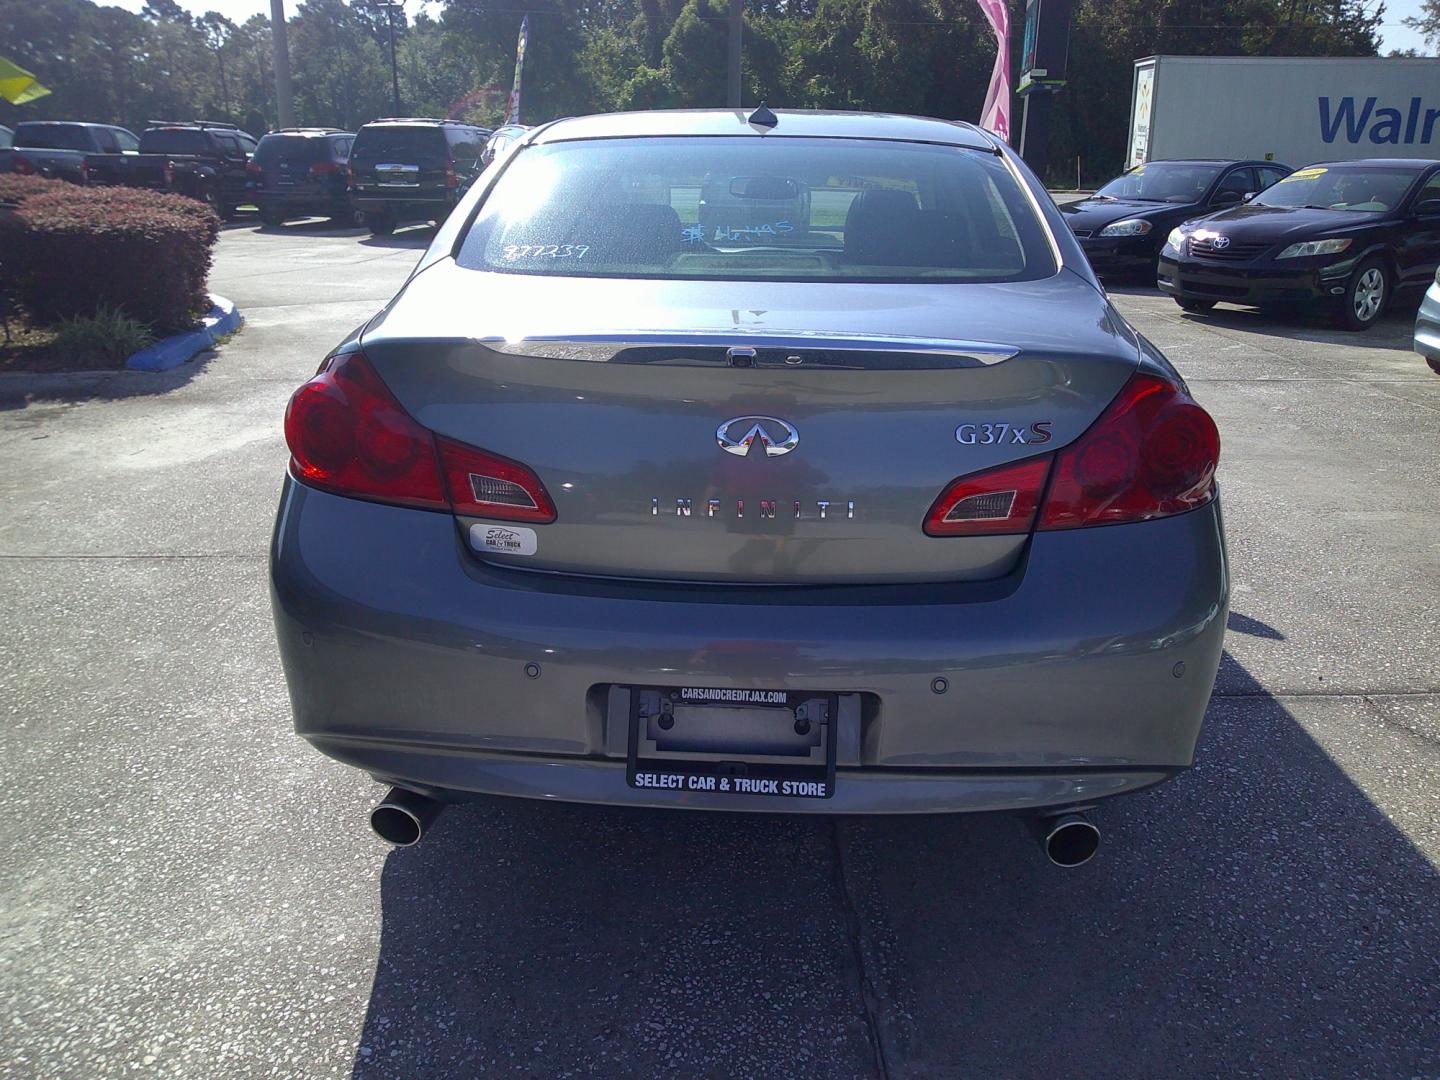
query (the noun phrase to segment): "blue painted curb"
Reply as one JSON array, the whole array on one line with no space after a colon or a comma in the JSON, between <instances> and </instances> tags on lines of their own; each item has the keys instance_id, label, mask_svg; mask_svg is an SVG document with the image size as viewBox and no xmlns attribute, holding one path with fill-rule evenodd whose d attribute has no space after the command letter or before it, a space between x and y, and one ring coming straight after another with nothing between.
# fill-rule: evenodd
<instances>
[{"instance_id":1,"label":"blue painted curb","mask_svg":"<svg viewBox=\"0 0 1440 1080\"><path fill-rule=\"evenodd\" d=\"M202 351L211 347L218 339L239 329L243 320L235 304L227 299L211 294L212 308L203 319L201 328L168 337L147 348L134 353L127 360L125 366L129 370L160 371L171 369L186 362Z\"/></svg>"}]
</instances>

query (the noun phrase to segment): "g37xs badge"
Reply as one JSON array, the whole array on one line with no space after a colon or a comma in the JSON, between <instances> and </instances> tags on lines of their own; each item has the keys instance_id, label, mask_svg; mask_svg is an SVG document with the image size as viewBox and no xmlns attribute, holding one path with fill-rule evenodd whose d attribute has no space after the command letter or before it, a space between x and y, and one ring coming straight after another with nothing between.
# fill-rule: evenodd
<instances>
[{"instance_id":1,"label":"g37xs badge","mask_svg":"<svg viewBox=\"0 0 1440 1080\"><path fill-rule=\"evenodd\" d=\"M1016 445L1042 444L1051 440L1052 435L1050 431L1051 421L1040 421L1027 425L1014 425L1004 422L961 423L955 430L955 436L958 442L964 445L991 445L995 444Z\"/></svg>"}]
</instances>

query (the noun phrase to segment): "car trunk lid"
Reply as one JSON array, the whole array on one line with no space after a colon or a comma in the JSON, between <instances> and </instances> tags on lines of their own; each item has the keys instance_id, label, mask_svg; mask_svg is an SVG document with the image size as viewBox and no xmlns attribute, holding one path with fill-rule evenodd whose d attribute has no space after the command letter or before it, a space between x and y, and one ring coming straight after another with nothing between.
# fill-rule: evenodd
<instances>
[{"instance_id":1,"label":"car trunk lid","mask_svg":"<svg viewBox=\"0 0 1440 1080\"><path fill-rule=\"evenodd\" d=\"M437 434L522 462L537 473L557 507L554 523L518 528L479 519L460 519L476 553L493 561L554 572L669 580L784 583L978 580L1012 571L1024 548L1024 535L930 537L921 528L930 505L953 478L1057 449L1085 431L1136 367L1135 346L1114 324L1103 296L1068 271L1042 282L1006 284L803 284L542 278L459 269L446 260L419 274L363 336L365 352L407 411ZM508 547L485 541L493 527L520 537Z\"/></svg>"}]
</instances>

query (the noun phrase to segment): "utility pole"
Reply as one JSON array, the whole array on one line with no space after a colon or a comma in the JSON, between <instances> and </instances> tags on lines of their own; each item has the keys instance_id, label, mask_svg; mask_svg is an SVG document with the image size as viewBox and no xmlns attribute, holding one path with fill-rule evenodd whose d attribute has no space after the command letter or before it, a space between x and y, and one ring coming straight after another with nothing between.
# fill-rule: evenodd
<instances>
[{"instance_id":1,"label":"utility pole","mask_svg":"<svg viewBox=\"0 0 1440 1080\"><path fill-rule=\"evenodd\" d=\"M727 86L727 107L735 109L742 108L741 64L744 0L730 0L729 7L728 73Z\"/></svg>"},{"instance_id":2,"label":"utility pole","mask_svg":"<svg viewBox=\"0 0 1440 1080\"><path fill-rule=\"evenodd\" d=\"M283 0L270 0L272 34L278 127L282 128L294 126L286 25Z\"/></svg>"},{"instance_id":3,"label":"utility pole","mask_svg":"<svg viewBox=\"0 0 1440 1080\"><path fill-rule=\"evenodd\" d=\"M396 45L393 12L397 7L403 9L403 3L390 2L376 4L386 11L389 36L390 55L392 71L392 86L394 115L399 116L403 113L398 82L398 70L396 56Z\"/></svg>"}]
</instances>

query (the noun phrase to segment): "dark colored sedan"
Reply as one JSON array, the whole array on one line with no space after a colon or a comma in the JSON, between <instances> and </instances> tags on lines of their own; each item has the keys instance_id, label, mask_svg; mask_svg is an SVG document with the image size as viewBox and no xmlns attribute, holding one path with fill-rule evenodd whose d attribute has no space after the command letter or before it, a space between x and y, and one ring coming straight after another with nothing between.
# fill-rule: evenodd
<instances>
[{"instance_id":1,"label":"dark colored sedan","mask_svg":"<svg viewBox=\"0 0 1440 1080\"><path fill-rule=\"evenodd\" d=\"M1426 288L1440 263L1440 161L1377 159L1312 165L1295 172L1245 205L1189 223L1171 231L1160 259L1158 286L1189 312L1204 312L1220 301L1262 307L1296 303L1324 303L1342 328L1362 331L1373 325L1397 293Z\"/></svg>"},{"instance_id":2,"label":"dark colored sedan","mask_svg":"<svg viewBox=\"0 0 1440 1080\"><path fill-rule=\"evenodd\" d=\"M1037 816L1052 859L1074 865L1094 851L1097 833L1077 814L1096 800L1156 784L1190 765L1221 652L1229 587L1215 476L1219 434L1172 366L1113 308L1043 188L1006 144L970 124L873 114L696 110L565 119L525 133L458 205L397 297L336 349L290 402L285 428L292 455L271 550L274 615L298 731L320 750L398 788L371 818L380 834L414 843L440 803L481 793L640 806L817 813L1013 810Z\"/></svg>"},{"instance_id":3,"label":"dark colored sedan","mask_svg":"<svg viewBox=\"0 0 1440 1080\"><path fill-rule=\"evenodd\" d=\"M1240 204L1245 198L1265 189L1291 172L1287 166L1265 161L1187 160L1145 162L1105 185L1090 198L1060 207L1062 212L1094 268L1101 273L1138 273L1149 279L1155 272L1159 252L1170 230L1182 222L1206 213Z\"/></svg>"}]
</instances>

